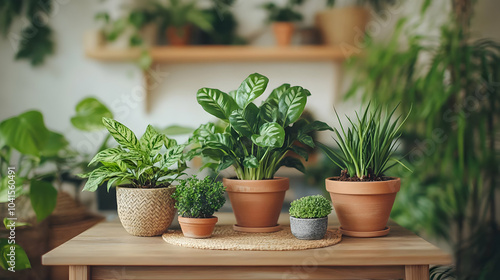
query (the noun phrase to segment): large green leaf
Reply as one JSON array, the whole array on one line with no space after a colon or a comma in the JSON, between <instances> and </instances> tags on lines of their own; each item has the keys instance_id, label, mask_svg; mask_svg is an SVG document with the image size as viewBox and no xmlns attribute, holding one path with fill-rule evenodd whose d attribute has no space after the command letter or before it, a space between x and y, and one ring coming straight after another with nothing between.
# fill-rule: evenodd
<instances>
[{"instance_id":1,"label":"large green leaf","mask_svg":"<svg viewBox=\"0 0 500 280\"><path fill-rule=\"evenodd\" d=\"M68 146L68 142L64 135L51 131L49 131L49 134L48 139L45 145L40 152L41 154L42 155L48 157L55 156L63 149Z\"/></svg>"},{"instance_id":2,"label":"large green leaf","mask_svg":"<svg viewBox=\"0 0 500 280\"><path fill-rule=\"evenodd\" d=\"M277 123L265 123L260 127L259 134L254 134L251 138L253 143L261 147L270 147L275 148L283 146L285 137L285 132L283 128Z\"/></svg>"},{"instance_id":3,"label":"large green leaf","mask_svg":"<svg viewBox=\"0 0 500 280\"><path fill-rule=\"evenodd\" d=\"M286 83L274 89L266 100L267 101L274 100L276 103L277 104L283 94L284 93L290 88L290 84Z\"/></svg>"},{"instance_id":4,"label":"large green leaf","mask_svg":"<svg viewBox=\"0 0 500 280\"><path fill-rule=\"evenodd\" d=\"M295 86L288 89L281 97L279 101L279 110L283 123L285 127L294 122L298 120L302 113L306 105L307 99L307 95L303 88L299 86Z\"/></svg>"},{"instance_id":5,"label":"large green leaf","mask_svg":"<svg viewBox=\"0 0 500 280\"><path fill-rule=\"evenodd\" d=\"M145 132L142 136L139 141L141 145L141 146L146 147L148 146L148 144L153 138L154 137L159 134L156 130L152 125L148 125L146 130Z\"/></svg>"},{"instance_id":6,"label":"large green leaf","mask_svg":"<svg viewBox=\"0 0 500 280\"><path fill-rule=\"evenodd\" d=\"M258 159L255 156L251 155L252 156L245 157L243 161L243 165L248 168L258 168L260 164Z\"/></svg>"},{"instance_id":7,"label":"large green leaf","mask_svg":"<svg viewBox=\"0 0 500 280\"><path fill-rule=\"evenodd\" d=\"M245 109L241 109L233 111L229 118L229 121L232 127L241 135L248 137L250 137L257 132L256 129L258 122L259 108L254 104L250 102Z\"/></svg>"},{"instance_id":8,"label":"large green leaf","mask_svg":"<svg viewBox=\"0 0 500 280\"><path fill-rule=\"evenodd\" d=\"M182 158L184 149L186 147L183 145L177 145L166 150L168 151L164 154L162 159L160 163L160 168L163 169L167 168L175 164Z\"/></svg>"},{"instance_id":9,"label":"large green leaf","mask_svg":"<svg viewBox=\"0 0 500 280\"><path fill-rule=\"evenodd\" d=\"M43 220L50 215L55 208L57 200L57 191L51 183L43 181L35 180L30 181L30 198L31 204L39 222Z\"/></svg>"},{"instance_id":10,"label":"large green leaf","mask_svg":"<svg viewBox=\"0 0 500 280\"><path fill-rule=\"evenodd\" d=\"M12 195L13 194L12 192L13 190L9 188L10 186L8 182L10 178L8 176L4 176L4 177L0 179L0 203L3 203L8 202L9 198L9 193L10 191ZM15 198L16 198L24 194L23 186L25 179L17 176L15 178Z\"/></svg>"},{"instance_id":11,"label":"large green leaf","mask_svg":"<svg viewBox=\"0 0 500 280\"><path fill-rule=\"evenodd\" d=\"M119 122L109 118L103 117L102 120L104 125L107 129L113 138L122 146L131 150L140 150L140 145L138 140L134 133L128 128Z\"/></svg>"},{"instance_id":12,"label":"large green leaf","mask_svg":"<svg viewBox=\"0 0 500 280\"><path fill-rule=\"evenodd\" d=\"M197 98L198 103L203 107L203 109L207 112L218 118L223 120L227 120L232 112L237 109L237 105L231 96L217 89L203 88L199 90L198 89Z\"/></svg>"},{"instance_id":13,"label":"large green leaf","mask_svg":"<svg viewBox=\"0 0 500 280\"><path fill-rule=\"evenodd\" d=\"M263 103L262 104L260 108L260 118L267 122L276 122L278 119L279 113L278 106L278 102L274 100L270 99L272 100L268 100Z\"/></svg>"},{"instance_id":14,"label":"large green leaf","mask_svg":"<svg viewBox=\"0 0 500 280\"><path fill-rule=\"evenodd\" d=\"M301 161L297 158L296 158L288 156L281 161L279 166L278 167L278 168L282 166L293 168L297 169L298 170L303 173L305 173L305 168Z\"/></svg>"},{"instance_id":15,"label":"large green leaf","mask_svg":"<svg viewBox=\"0 0 500 280\"><path fill-rule=\"evenodd\" d=\"M120 147L115 147L117 148L110 148L102 151L95 155L93 159L89 162L88 166L89 166L97 162L114 162L118 160L123 156L124 152Z\"/></svg>"},{"instance_id":16,"label":"large green leaf","mask_svg":"<svg viewBox=\"0 0 500 280\"><path fill-rule=\"evenodd\" d=\"M241 107L239 108L244 108L251 102L261 95L265 90L269 81L267 77L257 73L255 73L248 76L241 84L237 91L236 96L236 103Z\"/></svg>"},{"instance_id":17,"label":"large green leaf","mask_svg":"<svg viewBox=\"0 0 500 280\"><path fill-rule=\"evenodd\" d=\"M28 257L26 253L22 247L16 244L9 244L9 240L6 238L0 238L0 266L5 270L9 270L15 273L15 272L30 268L31 268L30 262ZM11 247L13 247L15 251L15 267L11 266L9 262L10 261Z\"/></svg>"},{"instance_id":18,"label":"large green leaf","mask_svg":"<svg viewBox=\"0 0 500 280\"><path fill-rule=\"evenodd\" d=\"M109 118L113 118L113 115L109 109L97 99L92 97L84 99L77 104L75 109L77 113L71 118L71 122L75 128L85 131L93 131L100 130L104 128L102 121L103 117Z\"/></svg>"},{"instance_id":19,"label":"large green leaf","mask_svg":"<svg viewBox=\"0 0 500 280\"><path fill-rule=\"evenodd\" d=\"M29 111L4 121L0 124L0 133L6 144L21 152L19 153L36 156L40 156L40 152L45 146L49 137L50 131L45 126L42 114L37 111Z\"/></svg>"}]
</instances>

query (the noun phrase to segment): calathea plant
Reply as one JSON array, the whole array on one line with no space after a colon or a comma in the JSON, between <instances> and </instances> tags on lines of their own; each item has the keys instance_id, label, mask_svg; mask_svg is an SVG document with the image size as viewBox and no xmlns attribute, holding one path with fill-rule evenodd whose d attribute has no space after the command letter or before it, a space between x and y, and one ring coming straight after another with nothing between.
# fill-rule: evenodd
<instances>
[{"instance_id":1,"label":"calathea plant","mask_svg":"<svg viewBox=\"0 0 500 280\"><path fill-rule=\"evenodd\" d=\"M95 191L102 184L106 182L108 189L115 185L127 184L134 188L155 188L166 187L170 185L172 181L179 177L187 167L185 163L184 151L185 145L178 145L176 141L167 137L163 134L158 133L150 124L143 135L139 140L132 131L122 124L114 120L103 117L103 123L106 128L119 145L118 147L106 149L98 153L89 164L90 165L96 162L101 162L102 166L88 173L80 176L89 179L85 185L84 190L89 191ZM162 152L163 147L167 150Z\"/></svg>"},{"instance_id":2,"label":"calathea plant","mask_svg":"<svg viewBox=\"0 0 500 280\"><path fill-rule=\"evenodd\" d=\"M299 142L314 148L314 142L309 134L314 131L325 130L332 130L327 124L319 121L309 122L303 119L299 119L306 105L307 97L311 94L308 90L301 87L284 84L273 90L269 96L259 107L252 102L264 93L268 84L268 78L256 72L248 76L241 84L238 89L227 94L217 89L207 88L200 89L197 94L197 101L207 112L223 121L227 125L224 131L216 131L215 125L211 123L201 125L194 133L190 141L199 146L190 153L201 154L213 160L208 166L214 168L217 172L233 166L239 179L250 180L272 179L276 171L282 166L292 167L304 172L304 167L299 159L287 156L287 151L293 151L308 160L307 150L295 144Z\"/></svg>"}]
</instances>

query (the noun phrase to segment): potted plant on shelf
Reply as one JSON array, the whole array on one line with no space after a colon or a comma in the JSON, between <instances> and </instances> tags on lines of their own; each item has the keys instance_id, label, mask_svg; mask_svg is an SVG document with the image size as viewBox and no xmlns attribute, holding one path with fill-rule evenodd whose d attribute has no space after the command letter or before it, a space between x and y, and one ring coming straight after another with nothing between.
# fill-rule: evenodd
<instances>
[{"instance_id":1,"label":"potted plant on shelf","mask_svg":"<svg viewBox=\"0 0 500 280\"><path fill-rule=\"evenodd\" d=\"M269 12L268 21L272 22L272 26L276 41L279 46L286 46L290 45L293 34L295 29L294 22L302 20L302 15L295 10L296 6L300 5L305 1L301 0L288 0L284 7L278 7L275 3L271 2L264 4L263 8Z\"/></svg>"},{"instance_id":2,"label":"potted plant on shelf","mask_svg":"<svg viewBox=\"0 0 500 280\"><path fill-rule=\"evenodd\" d=\"M175 207L178 211L179 216L178 220L184 236L192 238L207 238L211 236L218 218L212 214L217 211L225 204L224 187L222 183L215 180L207 176L202 180L192 177L181 181L172 197L176 200Z\"/></svg>"},{"instance_id":3,"label":"potted plant on shelf","mask_svg":"<svg viewBox=\"0 0 500 280\"><path fill-rule=\"evenodd\" d=\"M160 23L160 28L166 32L167 38L170 44L174 46L184 46L189 44L191 29L193 25L207 32L212 30L212 21L210 15L197 7L195 0L187 3L183 3L179 0L170 0L168 6L157 2L154 4L157 10L156 15Z\"/></svg>"},{"instance_id":4,"label":"potted plant on shelf","mask_svg":"<svg viewBox=\"0 0 500 280\"><path fill-rule=\"evenodd\" d=\"M319 145L330 159L343 170L340 176L326 179L326 189L330 193L334 207L341 225L341 230L344 235L356 237L374 237L387 235L390 229L386 226L396 195L400 188L400 178L390 177L385 176L385 172L398 163L407 168L401 161L393 158L393 154L397 146L397 141L401 134L401 128L406 118L399 123L401 116L391 120L397 107L390 111L383 113L380 107L371 112L369 104L362 115L356 113L356 120L348 119L351 126L345 130L337 113L337 118L340 123L341 131L333 129L337 138L335 140L341 151L333 150L324 145ZM390 163L391 158L394 162Z\"/></svg>"},{"instance_id":5,"label":"potted plant on shelf","mask_svg":"<svg viewBox=\"0 0 500 280\"><path fill-rule=\"evenodd\" d=\"M277 222L289 182L288 178L275 178L274 174L282 166L292 167L304 172L304 166L298 158L287 156L287 151L292 151L307 159L308 154L305 149L296 145L297 141L313 148L314 142L309 134L314 131L331 129L326 123L315 121L310 123L304 119L298 120L305 107L309 91L301 87L284 84L273 90L266 100L259 107L252 102L263 94L269 81L267 77L255 73L248 76L241 84L238 89L227 94L217 89L207 88L200 89L197 94L197 101L207 112L218 118L226 125L225 129L217 130L215 125L210 123L202 125L194 132L190 142L198 146L189 153L200 154L215 161L207 164L218 172L233 165L237 178L223 178L237 222L234 228L239 231L256 232L269 232L281 230Z\"/></svg>"},{"instance_id":6,"label":"potted plant on shelf","mask_svg":"<svg viewBox=\"0 0 500 280\"><path fill-rule=\"evenodd\" d=\"M328 216L332 210L331 202L321 195L315 195L301 198L293 201L289 210L291 231L296 238L306 240L318 240L323 238L326 233L328 224Z\"/></svg>"},{"instance_id":7,"label":"potted plant on shelf","mask_svg":"<svg viewBox=\"0 0 500 280\"><path fill-rule=\"evenodd\" d=\"M178 145L177 142L159 133L150 124L142 137L138 139L132 131L122 124L112 119L103 118L103 124L119 145L118 147L106 149L98 153L89 164L100 162L101 166L88 173L80 176L88 179L84 187L85 191L94 191L103 183L107 182L107 188L117 185L117 197L118 213L121 223L129 234L140 236L154 236L162 234L170 225L174 216L174 201L171 197L175 189L170 184L181 175L186 168L184 152L185 145ZM163 147L167 150L162 152Z\"/></svg>"}]
</instances>

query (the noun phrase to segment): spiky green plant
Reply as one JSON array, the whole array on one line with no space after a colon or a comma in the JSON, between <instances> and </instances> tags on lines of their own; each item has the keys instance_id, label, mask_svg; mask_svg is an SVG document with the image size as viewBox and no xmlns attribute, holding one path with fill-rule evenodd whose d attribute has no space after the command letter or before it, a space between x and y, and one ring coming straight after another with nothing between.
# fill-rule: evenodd
<instances>
[{"instance_id":1,"label":"spiky green plant","mask_svg":"<svg viewBox=\"0 0 500 280\"><path fill-rule=\"evenodd\" d=\"M397 106L391 111L386 110L385 112L379 107L372 111L369 104L362 114L356 113L356 119L347 118L350 125L346 130L344 127L337 112L335 111L341 130L334 128L334 132L336 136L335 141L340 148L340 152L330 148L322 144L319 145L325 152L328 158L331 160L343 170L347 170L349 176L361 180L373 180L381 177L389 169L398 163L404 166L402 162L392 157L397 147L397 141L401 135L401 128L407 117L403 119L399 116L393 119ZM393 163L389 164L392 159Z\"/></svg>"}]
</instances>

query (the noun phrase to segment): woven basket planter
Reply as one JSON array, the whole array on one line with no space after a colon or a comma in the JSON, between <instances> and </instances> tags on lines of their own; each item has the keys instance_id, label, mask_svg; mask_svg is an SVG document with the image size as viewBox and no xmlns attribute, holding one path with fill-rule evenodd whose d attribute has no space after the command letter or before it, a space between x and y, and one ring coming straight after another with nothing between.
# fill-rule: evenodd
<instances>
[{"instance_id":1,"label":"woven basket planter","mask_svg":"<svg viewBox=\"0 0 500 280\"><path fill-rule=\"evenodd\" d=\"M175 187L161 188L139 188L117 187L117 195L118 215L123 226L129 234L137 236L157 236L163 234L171 224L173 220L175 212L174 207L175 201L171 196L175 190Z\"/></svg>"}]
</instances>

